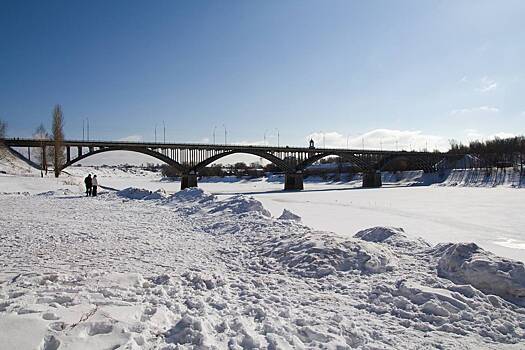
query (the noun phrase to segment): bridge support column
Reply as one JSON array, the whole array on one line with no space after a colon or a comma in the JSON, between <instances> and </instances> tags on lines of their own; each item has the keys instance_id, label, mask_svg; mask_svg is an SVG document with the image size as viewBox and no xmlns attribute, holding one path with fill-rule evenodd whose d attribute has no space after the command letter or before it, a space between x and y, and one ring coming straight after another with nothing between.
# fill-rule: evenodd
<instances>
[{"instance_id":1,"label":"bridge support column","mask_svg":"<svg viewBox=\"0 0 525 350\"><path fill-rule=\"evenodd\" d=\"M41 160L42 166L42 170L45 170L47 176L47 156L46 147L44 146L42 146L42 155Z\"/></svg>"},{"instance_id":2,"label":"bridge support column","mask_svg":"<svg viewBox=\"0 0 525 350\"><path fill-rule=\"evenodd\" d=\"M289 173L285 174L285 184L284 189L287 190L302 190L304 189L303 180L303 174L301 173Z\"/></svg>"},{"instance_id":3,"label":"bridge support column","mask_svg":"<svg viewBox=\"0 0 525 350\"><path fill-rule=\"evenodd\" d=\"M365 171L367 172L363 172L363 180L362 187L365 188L378 188L382 186L381 172L379 171Z\"/></svg>"},{"instance_id":4,"label":"bridge support column","mask_svg":"<svg viewBox=\"0 0 525 350\"><path fill-rule=\"evenodd\" d=\"M181 190L183 190L187 188L196 187L197 187L197 175L195 174L184 174L182 175L181 176Z\"/></svg>"}]
</instances>

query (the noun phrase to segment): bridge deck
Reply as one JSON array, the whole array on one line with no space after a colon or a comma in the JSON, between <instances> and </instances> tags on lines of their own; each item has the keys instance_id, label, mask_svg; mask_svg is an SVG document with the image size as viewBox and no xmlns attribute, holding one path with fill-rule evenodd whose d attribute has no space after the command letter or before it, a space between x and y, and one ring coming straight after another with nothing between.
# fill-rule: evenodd
<instances>
[{"instance_id":1,"label":"bridge deck","mask_svg":"<svg viewBox=\"0 0 525 350\"><path fill-rule=\"evenodd\" d=\"M345 153L383 155L403 155L408 153L412 155L426 155L431 154L435 155L439 154L444 155L448 153L435 152L413 151L380 150L370 149L325 148L314 147L316 148L292 146L275 146L253 145L223 144L182 143L166 143L119 141L100 141L64 140L61 145L72 147L92 147L103 148L107 147L124 148L144 148L167 149L223 150L241 150L260 151L283 152L304 152ZM20 138L7 138L0 140L8 146L15 147L30 147L53 146L54 140L40 140Z\"/></svg>"}]
</instances>

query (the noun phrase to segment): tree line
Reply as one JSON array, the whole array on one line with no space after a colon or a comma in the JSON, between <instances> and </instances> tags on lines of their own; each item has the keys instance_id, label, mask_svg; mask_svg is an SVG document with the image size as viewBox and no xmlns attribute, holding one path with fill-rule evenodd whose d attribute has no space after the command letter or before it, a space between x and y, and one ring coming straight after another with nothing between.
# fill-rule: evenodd
<instances>
[{"instance_id":1,"label":"tree line","mask_svg":"<svg viewBox=\"0 0 525 350\"><path fill-rule=\"evenodd\" d=\"M508 167L519 166L522 173L525 159L525 136L518 136L509 138L497 138L481 141L472 141L467 144L463 144L454 140L450 140L450 148L449 153L456 154L470 154L473 158L473 167L480 168Z\"/></svg>"},{"instance_id":2,"label":"tree line","mask_svg":"<svg viewBox=\"0 0 525 350\"><path fill-rule=\"evenodd\" d=\"M44 146L43 143L38 154L33 154L34 163L40 163L41 169L47 173L49 160L53 166L55 177L58 177L62 168L66 161L65 148L63 144L65 137L63 129L64 127L64 119L61 106L57 104L54 107L52 113L52 128L51 133L48 133L43 123L38 126L33 134L33 138L39 140L53 140L53 146ZM0 119L0 139L6 137L7 133L7 123Z\"/></svg>"}]
</instances>

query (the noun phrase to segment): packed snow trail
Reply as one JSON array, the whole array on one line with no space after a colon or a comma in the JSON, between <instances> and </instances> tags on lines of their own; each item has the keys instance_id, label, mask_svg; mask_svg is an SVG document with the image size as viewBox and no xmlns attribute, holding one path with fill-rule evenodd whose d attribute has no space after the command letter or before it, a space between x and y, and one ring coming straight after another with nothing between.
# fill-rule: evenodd
<instances>
[{"instance_id":1,"label":"packed snow trail","mask_svg":"<svg viewBox=\"0 0 525 350\"><path fill-rule=\"evenodd\" d=\"M444 349L521 349L525 343L525 309L519 306L525 293L522 263L500 259L472 245L444 245L432 247L422 240L409 239L401 229L375 228L359 232L355 238L342 238L329 233L316 231L300 224L297 216L288 212L279 219L272 218L260 202L242 195L221 200L199 189L182 191L168 197L162 191L153 193L136 189L126 190L89 199L63 190L36 195L0 195L0 349L177 349L181 348L216 349L292 348L365 349ZM477 283L471 276L483 276L482 282L505 283L512 287L503 291L487 290L486 286L453 283Z\"/></svg>"}]
</instances>

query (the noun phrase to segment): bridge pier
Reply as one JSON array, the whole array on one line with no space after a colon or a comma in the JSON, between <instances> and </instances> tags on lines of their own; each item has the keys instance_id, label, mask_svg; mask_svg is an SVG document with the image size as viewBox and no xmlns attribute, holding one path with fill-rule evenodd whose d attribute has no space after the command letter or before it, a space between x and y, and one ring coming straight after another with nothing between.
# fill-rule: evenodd
<instances>
[{"instance_id":1,"label":"bridge pier","mask_svg":"<svg viewBox=\"0 0 525 350\"><path fill-rule=\"evenodd\" d=\"M365 188L378 188L382 186L381 172L379 171L365 171L367 172L363 172L363 180L362 187Z\"/></svg>"},{"instance_id":2,"label":"bridge pier","mask_svg":"<svg viewBox=\"0 0 525 350\"><path fill-rule=\"evenodd\" d=\"M181 176L181 190L183 190L187 188L198 187L197 184L197 175L195 174L184 174L182 175Z\"/></svg>"},{"instance_id":3,"label":"bridge pier","mask_svg":"<svg viewBox=\"0 0 525 350\"><path fill-rule=\"evenodd\" d=\"M285 176L285 185L284 189L287 190L302 190L304 189L303 180L303 174L301 173L286 173Z\"/></svg>"}]
</instances>

